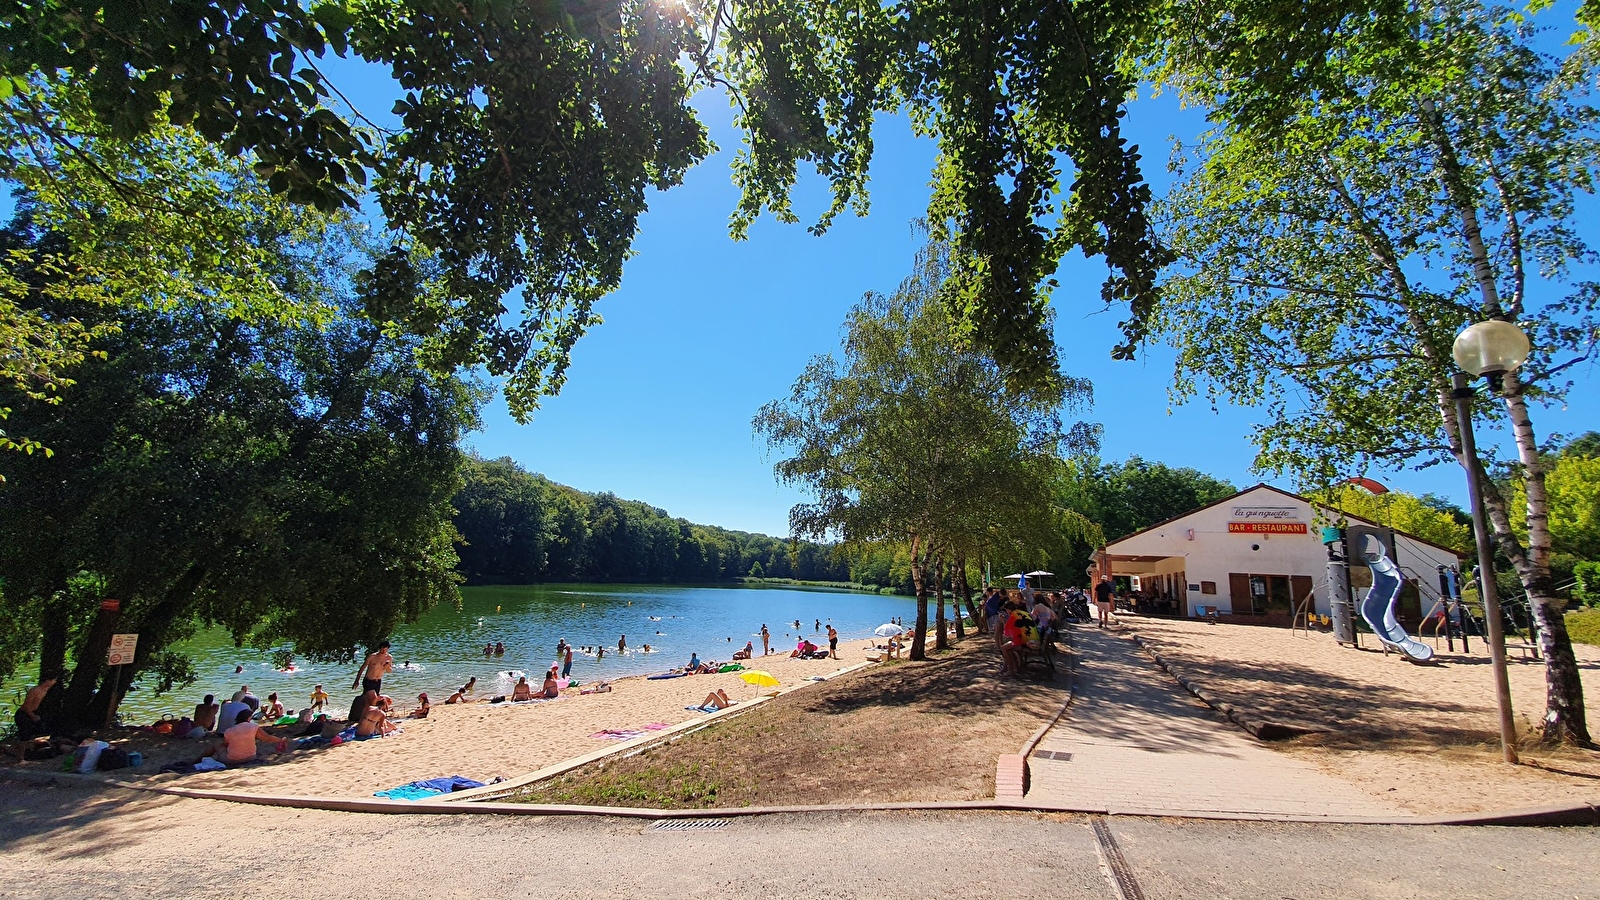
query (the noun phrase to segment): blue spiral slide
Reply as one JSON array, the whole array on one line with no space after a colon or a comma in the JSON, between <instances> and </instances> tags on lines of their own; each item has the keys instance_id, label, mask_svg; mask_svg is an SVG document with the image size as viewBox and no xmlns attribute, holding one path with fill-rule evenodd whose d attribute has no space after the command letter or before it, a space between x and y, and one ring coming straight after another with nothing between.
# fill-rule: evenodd
<instances>
[{"instance_id":1,"label":"blue spiral slide","mask_svg":"<svg viewBox=\"0 0 1600 900\"><path fill-rule=\"evenodd\" d=\"M1409 661L1419 663L1431 661L1435 653L1430 645L1413 638L1399 625L1394 613L1405 579L1396 565L1388 556L1386 547L1375 535L1363 536L1360 554L1372 573L1372 586L1361 603L1360 614L1382 643L1400 652Z\"/></svg>"}]
</instances>

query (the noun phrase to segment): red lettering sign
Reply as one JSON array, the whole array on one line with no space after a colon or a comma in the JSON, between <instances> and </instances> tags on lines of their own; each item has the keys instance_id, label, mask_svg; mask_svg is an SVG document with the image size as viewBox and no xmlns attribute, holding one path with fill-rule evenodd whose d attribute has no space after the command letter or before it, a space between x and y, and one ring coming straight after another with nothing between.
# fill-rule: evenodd
<instances>
[{"instance_id":1,"label":"red lettering sign","mask_svg":"<svg viewBox=\"0 0 1600 900\"><path fill-rule=\"evenodd\" d=\"M1308 534L1307 525L1303 523L1273 522L1229 522L1229 533L1302 534Z\"/></svg>"},{"instance_id":2,"label":"red lettering sign","mask_svg":"<svg viewBox=\"0 0 1600 900\"><path fill-rule=\"evenodd\" d=\"M120 608L120 601L116 599L104 599L100 605L100 609L110 612L117 612Z\"/></svg>"}]
</instances>

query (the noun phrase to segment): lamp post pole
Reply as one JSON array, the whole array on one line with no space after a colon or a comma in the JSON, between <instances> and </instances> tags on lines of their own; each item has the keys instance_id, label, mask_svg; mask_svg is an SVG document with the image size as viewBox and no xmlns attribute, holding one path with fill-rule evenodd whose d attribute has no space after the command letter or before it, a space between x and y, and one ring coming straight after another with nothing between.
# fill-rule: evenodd
<instances>
[{"instance_id":1,"label":"lamp post pole","mask_svg":"<svg viewBox=\"0 0 1600 900\"><path fill-rule=\"evenodd\" d=\"M1495 684L1500 732L1504 761L1516 765L1519 761L1507 667L1502 617L1493 567L1493 553L1486 523L1477 468L1477 458L1472 422L1471 400L1475 396L1466 373L1458 371L1452 376L1453 392L1463 453L1463 465L1467 471L1470 510L1476 542L1480 588L1484 606L1489 647Z\"/></svg>"}]
</instances>

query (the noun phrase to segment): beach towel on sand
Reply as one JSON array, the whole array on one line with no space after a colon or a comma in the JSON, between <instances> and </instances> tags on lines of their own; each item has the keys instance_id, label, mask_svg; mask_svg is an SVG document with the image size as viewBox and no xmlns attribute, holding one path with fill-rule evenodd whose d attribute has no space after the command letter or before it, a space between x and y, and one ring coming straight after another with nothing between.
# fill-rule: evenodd
<instances>
[{"instance_id":1,"label":"beach towel on sand","mask_svg":"<svg viewBox=\"0 0 1600 900\"><path fill-rule=\"evenodd\" d=\"M374 793L376 797L395 800L421 800L456 791L482 787L483 783L457 775L416 781L397 787Z\"/></svg>"}]
</instances>

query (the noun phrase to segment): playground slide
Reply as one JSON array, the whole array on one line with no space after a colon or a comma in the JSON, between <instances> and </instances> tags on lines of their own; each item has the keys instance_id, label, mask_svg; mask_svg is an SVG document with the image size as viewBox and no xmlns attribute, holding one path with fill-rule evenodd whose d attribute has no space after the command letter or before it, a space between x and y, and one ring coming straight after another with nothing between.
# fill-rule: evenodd
<instances>
[{"instance_id":1,"label":"playground slide","mask_svg":"<svg viewBox=\"0 0 1600 900\"><path fill-rule=\"evenodd\" d=\"M1432 659L1434 652L1431 646L1411 637L1397 622L1394 612L1404 581L1403 575L1393 561L1388 558L1385 545L1373 535L1365 535L1362 540L1360 555L1371 571L1373 585L1360 605L1360 614L1381 642L1401 653L1411 662L1426 662Z\"/></svg>"}]
</instances>

